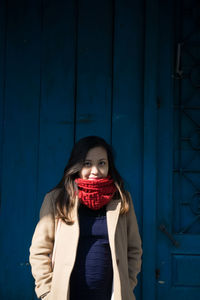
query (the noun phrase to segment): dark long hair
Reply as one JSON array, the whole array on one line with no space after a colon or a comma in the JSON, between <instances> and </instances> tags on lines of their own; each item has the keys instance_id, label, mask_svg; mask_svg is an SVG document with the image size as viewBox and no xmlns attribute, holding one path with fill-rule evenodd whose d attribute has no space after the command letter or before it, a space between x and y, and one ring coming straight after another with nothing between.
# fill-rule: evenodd
<instances>
[{"instance_id":1,"label":"dark long hair","mask_svg":"<svg viewBox=\"0 0 200 300\"><path fill-rule=\"evenodd\" d=\"M123 179L121 177L114 164L113 149L104 139L97 136L88 136L81 139L75 144L73 148L68 162L64 170L63 177L54 189L59 189L60 191L56 199L56 205L57 217L60 218L68 224L72 224L73 222L71 213L75 205L76 198L75 193L75 185L74 180L79 177L79 173L83 166L86 157L89 150L96 147L101 147L105 149L107 153L108 159L109 169L108 173L112 178L117 188L117 192L116 197L121 197L121 214L126 213L129 209L129 200L130 202L129 194L125 191Z\"/></svg>"}]
</instances>

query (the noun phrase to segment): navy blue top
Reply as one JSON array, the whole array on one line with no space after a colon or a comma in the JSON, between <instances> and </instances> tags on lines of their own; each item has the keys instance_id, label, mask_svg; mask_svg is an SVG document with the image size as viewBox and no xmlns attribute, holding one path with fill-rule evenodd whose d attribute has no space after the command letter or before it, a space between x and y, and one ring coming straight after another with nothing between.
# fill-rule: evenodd
<instances>
[{"instance_id":1,"label":"navy blue top","mask_svg":"<svg viewBox=\"0 0 200 300\"><path fill-rule=\"evenodd\" d=\"M85 205L81 204L79 208L79 215L80 235L75 264L71 275L70 286L70 300L79 300L83 299L92 300L111 300L112 281L113 275L111 253L108 238L108 234L106 218L106 209L104 207L97 211L89 209Z\"/></svg>"}]
</instances>

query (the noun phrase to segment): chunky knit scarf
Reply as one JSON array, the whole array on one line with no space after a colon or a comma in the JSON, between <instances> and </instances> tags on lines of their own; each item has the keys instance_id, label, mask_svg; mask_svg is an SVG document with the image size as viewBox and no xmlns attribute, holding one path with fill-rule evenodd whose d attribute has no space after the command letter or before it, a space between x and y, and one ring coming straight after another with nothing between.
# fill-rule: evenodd
<instances>
[{"instance_id":1,"label":"chunky knit scarf","mask_svg":"<svg viewBox=\"0 0 200 300\"><path fill-rule=\"evenodd\" d=\"M94 210L98 210L109 202L110 202L115 193L117 189L113 181L109 175L108 177L104 178L95 179L91 180L87 180L79 178L75 179L75 181L78 187L78 194L79 198L83 204Z\"/></svg>"}]
</instances>

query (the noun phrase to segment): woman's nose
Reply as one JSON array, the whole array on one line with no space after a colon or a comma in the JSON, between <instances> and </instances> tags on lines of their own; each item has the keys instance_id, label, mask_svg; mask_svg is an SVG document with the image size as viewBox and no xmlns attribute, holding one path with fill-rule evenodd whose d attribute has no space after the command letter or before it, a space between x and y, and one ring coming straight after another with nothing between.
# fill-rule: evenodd
<instances>
[{"instance_id":1,"label":"woman's nose","mask_svg":"<svg viewBox=\"0 0 200 300\"><path fill-rule=\"evenodd\" d=\"M97 166L93 165L95 166L92 166L91 173L94 174L98 174L99 171Z\"/></svg>"}]
</instances>

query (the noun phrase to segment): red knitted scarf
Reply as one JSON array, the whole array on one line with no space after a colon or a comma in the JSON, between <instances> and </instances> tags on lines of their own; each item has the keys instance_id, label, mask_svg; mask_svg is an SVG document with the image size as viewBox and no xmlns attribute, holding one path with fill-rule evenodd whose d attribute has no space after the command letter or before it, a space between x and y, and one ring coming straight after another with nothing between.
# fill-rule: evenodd
<instances>
[{"instance_id":1,"label":"red knitted scarf","mask_svg":"<svg viewBox=\"0 0 200 300\"><path fill-rule=\"evenodd\" d=\"M113 181L109 175L108 177L104 178L95 179L91 180L87 180L79 178L75 179L75 181L78 187L78 194L79 198L83 204L89 207L90 209L97 210L99 209L108 203L112 198L117 189Z\"/></svg>"}]
</instances>

